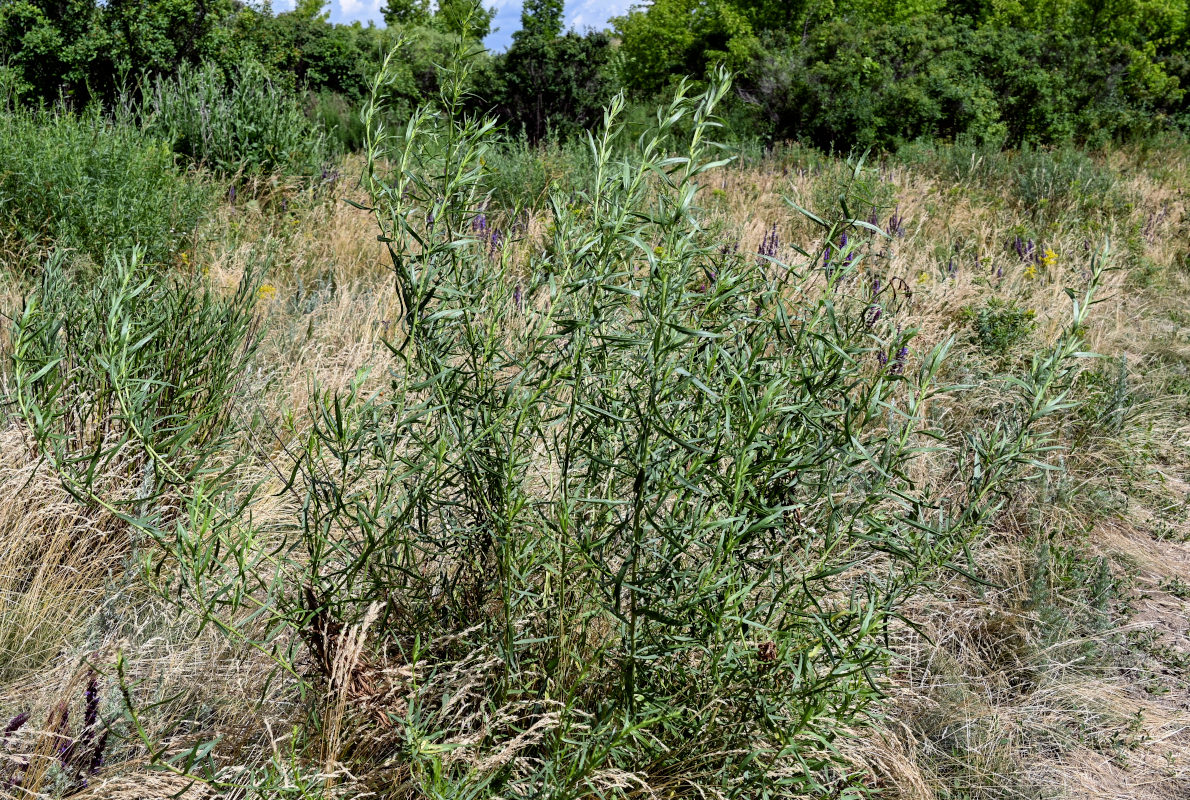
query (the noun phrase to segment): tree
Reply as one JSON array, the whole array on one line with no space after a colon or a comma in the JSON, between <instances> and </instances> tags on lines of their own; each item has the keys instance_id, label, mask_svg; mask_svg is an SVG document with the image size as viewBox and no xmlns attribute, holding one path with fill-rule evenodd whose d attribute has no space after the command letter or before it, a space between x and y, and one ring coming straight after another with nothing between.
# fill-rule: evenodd
<instances>
[{"instance_id":1,"label":"tree","mask_svg":"<svg viewBox=\"0 0 1190 800\"><path fill-rule=\"evenodd\" d=\"M513 34L513 41L517 42L527 39L554 39L561 35L563 27L564 0L524 0L521 17L521 29Z\"/></svg>"},{"instance_id":2,"label":"tree","mask_svg":"<svg viewBox=\"0 0 1190 800\"><path fill-rule=\"evenodd\" d=\"M610 68L613 52L609 37L602 32L581 36L573 31L559 37L527 36L517 39L500 63L502 91L500 102L501 115L508 120L512 129L521 132L532 142L538 142L551 132L562 138L577 134L598 124L604 107L610 100L615 90Z\"/></svg>"},{"instance_id":3,"label":"tree","mask_svg":"<svg viewBox=\"0 0 1190 800\"><path fill-rule=\"evenodd\" d=\"M431 15L428 0L387 0L382 12L386 25L391 26L399 24L406 24L425 25L430 21Z\"/></svg>"},{"instance_id":4,"label":"tree","mask_svg":"<svg viewBox=\"0 0 1190 800\"><path fill-rule=\"evenodd\" d=\"M491 23L495 13L495 8L485 10L479 0L439 0L437 10L434 16L434 21L443 31L467 38L482 40L490 33Z\"/></svg>"},{"instance_id":5,"label":"tree","mask_svg":"<svg viewBox=\"0 0 1190 800\"><path fill-rule=\"evenodd\" d=\"M329 0L296 0L295 8L293 12L298 18L312 22L328 23L329 19L330 10L329 7Z\"/></svg>"}]
</instances>

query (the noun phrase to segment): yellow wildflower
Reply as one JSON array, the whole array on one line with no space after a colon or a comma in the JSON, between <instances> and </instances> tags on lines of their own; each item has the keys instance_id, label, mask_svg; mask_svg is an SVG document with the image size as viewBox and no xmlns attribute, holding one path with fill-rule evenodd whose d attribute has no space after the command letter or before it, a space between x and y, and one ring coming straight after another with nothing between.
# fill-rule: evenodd
<instances>
[{"instance_id":1,"label":"yellow wildflower","mask_svg":"<svg viewBox=\"0 0 1190 800\"><path fill-rule=\"evenodd\" d=\"M270 299L276 295L276 288L270 284L262 284L257 291L257 298L262 300L266 299Z\"/></svg>"},{"instance_id":2,"label":"yellow wildflower","mask_svg":"<svg viewBox=\"0 0 1190 800\"><path fill-rule=\"evenodd\" d=\"M1029 264L1026 268L1024 272L1024 277L1029 280L1034 279L1037 275L1037 267L1033 264Z\"/></svg>"},{"instance_id":3,"label":"yellow wildflower","mask_svg":"<svg viewBox=\"0 0 1190 800\"><path fill-rule=\"evenodd\" d=\"M1057 253L1053 249L1047 248L1043 256L1042 261L1043 266L1047 269L1051 269L1056 265L1058 257Z\"/></svg>"}]
</instances>

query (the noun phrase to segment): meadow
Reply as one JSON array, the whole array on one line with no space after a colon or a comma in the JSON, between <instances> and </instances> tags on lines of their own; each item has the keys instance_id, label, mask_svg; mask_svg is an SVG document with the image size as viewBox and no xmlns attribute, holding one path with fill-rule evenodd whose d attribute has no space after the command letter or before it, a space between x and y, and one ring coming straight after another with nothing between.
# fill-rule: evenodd
<instances>
[{"instance_id":1,"label":"meadow","mask_svg":"<svg viewBox=\"0 0 1190 800\"><path fill-rule=\"evenodd\" d=\"M1183 798L1190 782L1190 239L1186 236L1190 146L1176 134L1087 149L926 142L839 156L802 144L732 144L718 118L731 76L685 86L646 120L615 97L585 141L530 145L468 109L468 60L444 70L438 102L396 115L385 94L399 67L386 61L362 105L362 151L339 156L287 101L266 91L215 93L202 116L186 105L213 79L187 73L155 92L151 114L6 110L0 123L0 295L3 404L0 425L0 797L507 798ZM288 124L236 127L250 106Z\"/></svg>"}]
</instances>

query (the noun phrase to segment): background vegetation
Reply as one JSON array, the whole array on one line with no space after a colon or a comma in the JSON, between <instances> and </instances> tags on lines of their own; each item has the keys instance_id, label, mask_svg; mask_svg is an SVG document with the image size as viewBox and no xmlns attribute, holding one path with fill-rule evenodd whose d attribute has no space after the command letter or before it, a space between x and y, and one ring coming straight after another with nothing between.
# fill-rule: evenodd
<instances>
[{"instance_id":1,"label":"background vegetation","mask_svg":"<svg viewBox=\"0 0 1190 800\"><path fill-rule=\"evenodd\" d=\"M729 0L658 0L613 21L612 32L563 32L561 0L530 0L508 52L484 55L469 102L535 142L551 131L562 138L589 128L613 93L623 88L645 110L682 79L706 80L718 64L740 76L725 109L734 138L773 141L796 138L822 148L889 147L925 136L1006 145L1072 142L1097 144L1188 126L1186 87L1190 74L1190 32L1186 0L1063 0L1016 3L931 0L872 2ZM393 0L385 7L386 27L331 24L318 0L300 1L294 11L278 14L225 0L125 2L9 0L0 9L0 62L9 90L25 104L111 105L127 86L141 80L177 79L193 66L221 72L229 79L252 68L308 106L316 106L346 147L359 147L353 123L336 121L331 109L352 117L381 61L396 41L405 40L389 86L398 114L436 96L437 66L459 38L479 41L489 30L492 15L468 0L436 3Z\"/></svg>"}]
</instances>

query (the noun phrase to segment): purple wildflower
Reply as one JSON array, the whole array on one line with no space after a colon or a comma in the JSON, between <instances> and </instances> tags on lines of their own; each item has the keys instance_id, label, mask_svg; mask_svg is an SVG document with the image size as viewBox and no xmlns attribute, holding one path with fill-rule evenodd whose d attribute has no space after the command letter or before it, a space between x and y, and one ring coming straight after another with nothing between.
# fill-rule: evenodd
<instances>
[{"instance_id":1,"label":"purple wildflower","mask_svg":"<svg viewBox=\"0 0 1190 800\"><path fill-rule=\"evenodd\" d=\"M848 250L848 244L849 240L845 232L841 234L839 245L840 252L844 253L843 258L843 267L846 268L850 267L856 259L856 254L852 251Z\"/></svg>"},{"instance_id":2,"label":"purple wildflower","mask_svg":"<svg viewBox=\"0 0 1190 800\"><path fill-rule=\"evenodd\" d=\"M769 258L776 258L780 246L780 242L776 224L774 223L771 228L765 235L758 251L759 256Z\"/></svg>"},{"instance_id":3,"label":"purple wildflower","mask_svg":"<svg viewBox=\"0 0 1190 800\"><path fill-rule=\"evenodd\" d=\"M234 203L236 196L236 188L234 184L229 186L228 195L228 201Z\"/></svg>"},{"instance_id":4,"label":"purple wildflower","mask_svg":"<svg viewBox=\"0 0 1190 800\"><path fill-rule=\"evenodd\" d=\"M894 210L888 222L888 233L890 236L901 237L905 236L904 220L899 213L899 205L894 208Z\"/></svg>"},{"instance_id":5,"label":"purple wildflower","mask_svg":"<svg viewBox=\"0 0 1190 800\"><path fill-rule=\"evenodd\" d=\"M888 360L887 355L884 351L878 351L876 354L876 358L878 362L882 367L886 365Z\"/></svg>"},{"instance_id":6,"label":"purple wildflower","mask_svg":"<svg viewBox=\"0 0 1190 800\"><path fill-rule=\"evenodd\" d=\"M105 730L101 735L98 741L87 769L87 775L95 775L101 768L103 764L106 744L108 739L108 731Z\"/></svg>"},{"instance_id":7,"label":"purple wildflower","mask_svg":"<svg viewBox=\"0 0 1190 800\"><path fill-rule=\"evenodd\" d=\"M98 688L98 675L92 674L88 682L84 695L84 728L89 729L93 728L97 722L98 716L99 693Z\"/></svg>"},{"instance_id":8,"label":"purple wildflower","mask_svg":"<svg viewBox=\"0 0 1190 800\"><path fill-rule=\"evenodd\" d=\"M519 281L514 289L513 300L514 304L518 311L522 309L523 297L522 288Z\"/></svg>"},{"instance_id":9,"label":"purple wildflower","mask_svg":"<svg viewBox=\"0 0 1190 800\"><path fill-rule=\"evenodd\" d=\"M19 713L11 719L4 729L3 736L0 742L6 742L9 736L17 731L25 725L31 716L27 710Z\"/></svg>"},{"instance_id":10,"label":"purple wildflower","mask_svg":"<svg viewBox=\"0 0 1190 800\"><path fill-rule=\"evenodd\" d=\"M889 367L889 374L898 375L903 372L904 366L909 353L907 346L902 346L898 351L893 362Z\"/></svg>"},{"instance_id":11,"label":"purple wildflower","mask_svg":"<svg viewBox=\"0 0 1190 800\"><path fill-rule=\"evenodd\" d=\"M84 693L84 710L83 729L77 742L72 747L72 757L74 750L82 751L86 749L94 739L97 730L99 719L99 695L98 676L92 673Z\"/></svg>"},{"instance_id":12,"label":"purple wildflower","mask_svg":"<svg viewBox=\"0 0 1190 800\"><path fill-rule=\"evenodd\" d=\"M882 309L880 305L873 303L864 311L864 322L868 327L872 327L878 322L882 315Z\"/></svg>"},{"instance_id":13,"label":"purple wildflower","mask_svg":"<svg viewBox=\"0 0 1190 800\"><path fill-rule=\"evenodd\" d=\"M473 231L482 234L486 232L488 228L486 214L482 211L472 220L471 227Z\"/></svg>"}]
</instances>

